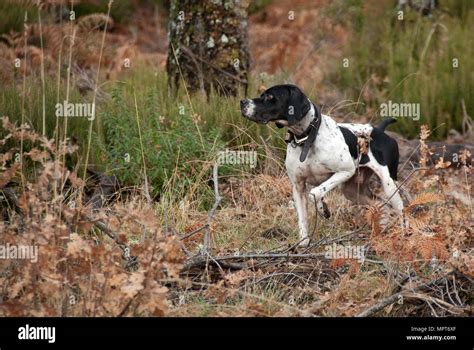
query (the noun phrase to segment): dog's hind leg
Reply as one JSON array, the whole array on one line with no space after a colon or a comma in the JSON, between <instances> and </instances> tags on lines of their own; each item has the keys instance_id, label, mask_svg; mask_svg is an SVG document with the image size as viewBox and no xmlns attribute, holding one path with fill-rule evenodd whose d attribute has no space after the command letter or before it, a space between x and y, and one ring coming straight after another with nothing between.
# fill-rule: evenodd
<instances>
[{"instance_id":1,"label":"dog's hind leg","mask_svg":"<svg viewBox=\"0 0 474 350\"><path fill-rule=\"evenodd\" d=\"M390 176L389 170L387 166L382 166L372 160L370 162L364 165L372 170L379 178L386 197L388 201L393 208L400 216L403 212L403 202L401 198L397 187L394 181Z\"/></svg>"},{"instance_id":2,"label":"dog's hind leg","mask_svg":"<svg viewBox=\"0 0 474 350\"><path fill-rule=\"evenodd\" d=\"M372 193L369 188L369 181L374 172L369 168L362 167L357 170L355 175L351 179L346 182L342 184L341 188L342 192L347 199L357 204L367 205L375 197Z\"/></svg>"}]
</instances>

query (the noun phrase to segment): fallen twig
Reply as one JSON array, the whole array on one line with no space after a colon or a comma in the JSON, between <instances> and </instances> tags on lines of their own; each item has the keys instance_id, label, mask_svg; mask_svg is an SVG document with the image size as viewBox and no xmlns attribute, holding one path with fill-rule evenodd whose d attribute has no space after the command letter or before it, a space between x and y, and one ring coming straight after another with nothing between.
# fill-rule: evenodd
<instances>
[{"instance_id":1,"label":"fallen twig","mask_svg":"<svg viewBox=\"0 0 474 350\"><path fill-rule=\"evenodd\" d=\"M213 206L209 212L208 217L208 221L206 227L206 231L204 239L204 248L206 252L209 251L210 245L210 230L209 230L213 216L222 199L222 198L219 193L218 184L218 164L216 161L213 166L213 179L214 185L215 201Z\"/></svg>"},{"instance_id":2,"label":"fallen twig","mask_svg":"<svg viewBox=\"0 0 474 350\"><path fill-rule=\"evenodd\" d=\"M184 265L182 271L186 271L194 267L198 267L203 266L211 260L214 262L218 262L220 263L229 260L238 260L261 259L317 259L324 258L325 253L308 254L273 253L275 254L246 254L236 255L214 256L210 257L205 255L197 255L188 260ZM243 268L248 266L240 264L232 264L236 267Z\"/></svg>"},{"instance_id":3,"label":"fallen twig","mask_svg":"<svg viewBox=\"0 0 474 350\"><path fill-rule=\"evenodd\" d=\"M187 233L179 238L181 241L186 239L192 236L197 233L201 232L203 230L208 228L209 226L209 224L208 224L203 225L203 226L192 231Z\"/></svg>"},{"instance_id":4,"label":"fallen twig","mask_svg":"<svg viewBox=\"0 0 474 350\"><path fill-rule=\"evenodd\" d=\"M387 306L397 301L406 296L420 291L425 288L435 284L441 280L445 278L454 272L454 270L452 270L441 277L439 277L426 283L420 283L415 287L408 289L403 290L399 292L395 293L388 297L380 301L357 315L357 317L366 317L370 316L379 311L383 309Z\"/></svg>"},{"instance_id":5,"label":"fallen twig","mask_svg":"<svg viewBox=\"0 0 474 350\"><path fill-rule=\"evenodd\" d=\"M433 303L435 304L442 309L449 312L450 313L456 315L460 315L467 311L465 307L453 305L445 301L435 297L428 295L420 293L406 293L405 292L404 297L409 298L414 298L422 300L427 302L428 303Z\"/></svg>"},{"instance_id":6,"label":"fallen twig","mask_svg":"<svg viewBox=\"0 0 474 350\"><path fill-rule=\"evenodd\" d=\"M123 252L123 259L127 261L126 268L127 269L129 269L135 267L138 263L137 257L135 256L131 256L130 253L130 248L125 244L118 241L117 237L114 232L111 231L105 223L99 220L98 220L94 222L94 226L96 227L102 232L111 238L119 247ZM91 221L95 220L89 219L87 220Z\"/></svg>"}]
</instances>

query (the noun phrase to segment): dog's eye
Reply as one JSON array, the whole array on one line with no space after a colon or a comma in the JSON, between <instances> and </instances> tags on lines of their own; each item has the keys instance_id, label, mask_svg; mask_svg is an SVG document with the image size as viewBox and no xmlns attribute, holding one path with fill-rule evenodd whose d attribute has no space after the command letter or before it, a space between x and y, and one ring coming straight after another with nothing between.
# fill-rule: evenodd
<instances>
[{"instance_id":1,"label":"dog's eye","mask_svg":"<svg viewBox=\"0 0 474 350\"><path fill-rule=\"evenodd\" d=\"M274 96L270 94L266 95L266 100L268 101L272 101L274 98Z\"/></svg>"}]
</instances>

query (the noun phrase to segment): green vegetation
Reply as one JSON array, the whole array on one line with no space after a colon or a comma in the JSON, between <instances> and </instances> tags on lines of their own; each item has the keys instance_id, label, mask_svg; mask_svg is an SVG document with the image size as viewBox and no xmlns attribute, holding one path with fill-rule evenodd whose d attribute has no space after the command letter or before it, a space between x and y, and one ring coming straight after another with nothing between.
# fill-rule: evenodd
<instances>
[{"instance_id":1,"label":"green vegetation","mask_svg":"<svg viewBox=\"0 0 474 350\"><path fill-rule=\"evenodd\" d=\"M338 17L341 23L350 23L351 38L344 50L343 57L349 59L349 67L344 67L341 63L331 76L333 83L345 92L347 98L364 103L358 106L357 112L373 117L378 116L380 104L389 100L401 103L420 103L421 117L418 122L402 117L395 127L405 136L414 137L417 133L421 124L428 124L431 129L436 129L434 136L442 139L451 128L461 130L463 116L461 105L463 99L468 111L474 110L474 46L471 41L474 28L473 3L457 0L442 2L441 7L435 11L432 17L423 16L412 10L408 10L403 13L403 20L398 19L399 14L392 1L367 2L358 0L352 0L348 6L347 1L336 1L328 12L344 14Z\"/></svg>"},{"instance_id":2,"label":"green vegetation","mask_svg":"<svg viewBox=\"0 0 474 350\"><path fill-rule=\"evenodd\" d=\"M94 13L107 13L109 0L100 0L93 2L86 2L80 3L74 6L74 10L76 13L76 17L87 15ZM119 22L126 22L129 20L134 8L134 6L131 2L127 1L114 1L111 10L110 14L114 21Z\"/></svg>"},{"instance_id":3,"label":"green vegetation","mask_svg":"<svg viewBox=\"0 0 474 350\"><path fill-rule=\"evenodd\" d=\"M29 20L34 19L35 22L37 18L37 8L33 4L27 5L29 4L15 3L12 1L0 1L0 34L10 33L8 32L13 31L19 32L22 29L25 17L25 12L27 12Z\"/></svg>"},{"instance_id":4,"label":"green vegetation","mask_svg":"<svg viewBox=\"0 0 474 350\"><path fill-rule=\"evenodd\" d=\"M122 80L108 83L104 86L111 98L97 104L93 130L89 164L98 170L117 175L125 185L142 185L144 180L143 159L146 165L146 174L154 196L158 195L167 184L172 187L173 196L181 198L196 181L207 181L209 172L206 172L216 158L218 152L226 149L245 150L256 149L261 161L264 154L260 138L283 151L282 131L272 127L257 127L240 115L239 98L225 97L212 93L208 101L198 94L190 96L182 89L172 98L168 97L166 73L160 72L152 75L147 67L137 66L124 75ZM26 84L25 121L36 130L42 130L43 111L41 83L39 77L30 76ZM56 138L56 104L65 100L65 86L61 87L58 101L55 78L47 78L45 96L46 133L49 138ZM8 116L19 124L21 120L22 97L18 92L21 86L5 86L0 92L0 114ZM90 121L82 118L68 118L67 135L80 146L79 157L85 159ZM69 103L92 103L92 92L82 96L76 88L71 87ZM219 174L228 175L245 170L234 166L230 167L222 166ZM58 125L62 138L66 119L60 116ZM141 132L141 140L138 132L137 113Z\"/></svg>"},{"instance_id":5,"label":"green vegetation","mask_svg":"<svg viewBox=\"0 0 474 350\"><path fill-rule=\"evenodd\" d=\"M348 2L335 1L327 11L329 16L336 18L344 25L350 24L351 37L342 55L350 60L349 68L338 63L328 79L350 99L361 102L356 108L356 112L377 118L380 104L387 101L421 103L421 118L418 122L402 117L395 127L406 136L416 137L421 123L427 123L438 138L444 137L450 128L461 129L462 119L461 101L465 102L468 112L474 109L474 47L471 42L473 6L461 1L442 2L444 7L436 11L433 18L424 17L413 11L404 12L404 21L397 20L397 13L391 1L377 2L377 6L358 0ZM189 96L183 88L173 98L168 95L167 78L164 72L151 73L149 67L136 66L121 77L121 81L112 81L102 86L112 98L97 103L89 162L100 170L115 174L127 185L139 185L143 183L145 168L148 181L153 185L151 194L156 195L173 179L173 191L183 194L196 180L207 181L203 174L215 158L218 152L227 148L238 150L256 149L261 160L264 153L261 140L283 153L282 131L272 127L257 127L240 116L238 98L219 96L213 93L206 100L199 95ZM35 130L41 131L43 122L43 93L38 72L27 77L24 118ZM56 138L55 104L65 100L65 80L61 84L58 97L56 77L46 76L45 91L46 132L49 138ZM21 85L4 85L0 91L0 113L19 123L22 113ZM80 157L84 160L90 122L85 118L68 118L67 135L80 145ZM11 22L2 22L0 32L21 27L25 7L9 6L8 11ZM106 10L107 0L98 5L82 4L75 7L78 16ZM69 101L73 103L92 102L91 92L83 96L71 85ZM252 80L248 95L257 95L256 85L278 83L282 81L271 75L266 82ZM130 9L119 2L113 6L114 19L124 17ZM221 172L226 175L242 169L222 167ZM58 118L61 138L65 127L65 118ZM453 59L458 59L459 67L453 67ZM139 136L138 123L142 131Z\"/></svg>"}]
</instances>

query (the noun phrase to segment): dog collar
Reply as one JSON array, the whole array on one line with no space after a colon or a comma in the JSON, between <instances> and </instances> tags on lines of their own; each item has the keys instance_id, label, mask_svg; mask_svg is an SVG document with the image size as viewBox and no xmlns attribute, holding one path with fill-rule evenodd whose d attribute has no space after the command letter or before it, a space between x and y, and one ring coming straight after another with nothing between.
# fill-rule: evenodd
<instances>
[{"instance_id":1,"label":"dog collar","mask_svg":"<svg viewBox=\"0 0 474 350\"><path fill-rule=\"evenodd\" d=\"M300 161L303 162L306 158L310 148L316 139L317 135L321 122L321 116L319 111L315 105L313 104L315 111L316 117L312 120L307 128L300 135L296 135L289 130L285 137L285 141L295 148L302 145L303 149L300 157Z\"/></svg>"},{"instance_id":2,"label":"dog collar","mask_svg":"<svg viewBox=\"0 0 474 350\"><path fill-rule=\"evenodd\" d=\"M312 120L307 128L300 135L296 135L290 131L288 131L287 135L290 136L288 142L291 142L292 144L297 146L302 145L308 140L310 134L313 129L319 128L318 121L319 123L319 117L317 117Z\"/></svg>"}]
</instances>

